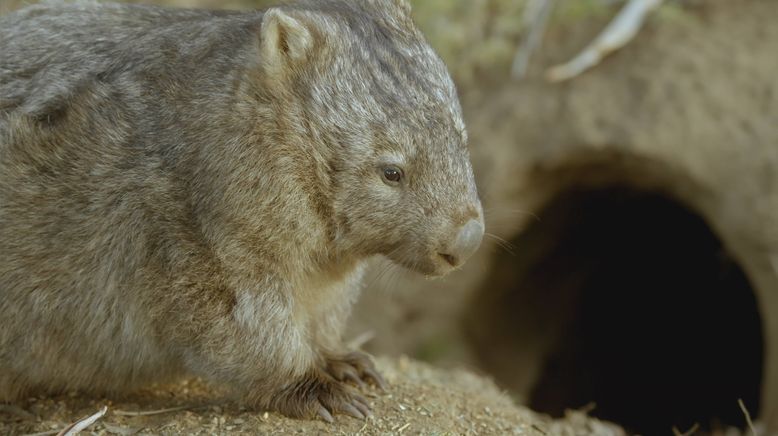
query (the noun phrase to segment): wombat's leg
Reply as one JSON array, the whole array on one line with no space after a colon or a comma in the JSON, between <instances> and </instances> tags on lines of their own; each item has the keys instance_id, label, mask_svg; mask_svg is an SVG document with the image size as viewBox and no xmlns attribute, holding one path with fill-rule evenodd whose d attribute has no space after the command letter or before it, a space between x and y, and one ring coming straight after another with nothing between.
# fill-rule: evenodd
<instances>
[{"instance_id":1,"label":"wombat's leg","mask_svg":"<svg viewBox=\"0 0 778 436\"><path fill-rule=\"evenodd\" d=\"M282 413L295 417L313 417L317 415L326 421L333 422L333 413L343 413L361 419L372 415L367 400L355 392L348 386L335 379L326 372L319 369L314 369L296 382L291 384L276 395L271 406Z\"/></svg>"},{"instance_id":2,"label":"wombat's leg","mask_svg":"<svg viewBox=\"0 0 778 436\"><path fill-rule=\"evenodd\" d=\"M329 422L334 414L340 413L362 418L370 414L368 403L349 386L335 379L324 370L325 362L321 355L294 316L294 301L287 285L281 281L268 281L261 290L237 292L235 300L225 299L223 312L217 315L207 312L218 305L214 295L222 295L211 291L210 298L197 298L193 303L205 306L194 309L169 311L175 313L197 313L197 315L185 317L177 326L193 320L200 325L175 330L185 332L198 328L196 335L190 333L181 339L190 342L187 365L195 373L205 378L233 386L237 394L242 395L247 403L258 408L275 410L292 417L314 418L318 415Z\"/></svg>"},{"instance_id":3,"label":"wombat's leg","mask_svg":"<svg viewBox=\"0 0 778 436\"><path fill-rule=\"evenodd\" d=\"M366 382L371 383L382 389L386 389L387 385L383 378L377 370L371 357L365 353L354 351L341 356L326 358L326 372L337 380L344 382L351 382L356 384L361 387L364 387Z\"/></svg>"}]
</instances>

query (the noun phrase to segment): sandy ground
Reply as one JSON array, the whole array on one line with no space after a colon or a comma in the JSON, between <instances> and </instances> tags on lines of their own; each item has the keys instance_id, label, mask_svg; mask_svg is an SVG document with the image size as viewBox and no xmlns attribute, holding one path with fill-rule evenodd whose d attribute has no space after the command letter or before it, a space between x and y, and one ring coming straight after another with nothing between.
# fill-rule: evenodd
<instances>
[{"instance_id":1,"label":"sandy ground","mask_svg":"<svg viewBox=\"0 0 778 436\"><path fill-rule=\"evenodd\" d=\"M375 416L365 421L338 415L334 424L316 420L295 420L270 412L247 410L218 391L196 380L187 380L174 385L156 387L121 399L86 398L74 393L51 398L32 398L14 405L0 406L0 435L56 434L68 425L107 406L108 413L81 434L112 435L170 435L177 434L200 435L266 434L407 435L460 435L483 434L518 435L563 435L586 434L619 435L623 433L618 427L589 418L581 412L570 412L565 420L555 421L515 405L508 396L498 390L491 381L463 370L441 370L404 358L378 360L378 366L390 384L386 392L372 390L367 392ZM130 412L150 413L131 417Z\"/></svg>"}]
</instances>

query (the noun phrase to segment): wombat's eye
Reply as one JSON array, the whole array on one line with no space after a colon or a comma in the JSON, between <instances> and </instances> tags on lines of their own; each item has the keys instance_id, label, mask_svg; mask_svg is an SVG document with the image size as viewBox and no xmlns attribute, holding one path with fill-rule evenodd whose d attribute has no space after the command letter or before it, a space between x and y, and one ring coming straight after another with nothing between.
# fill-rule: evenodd
<instances>
[{"instance_id":1,"label":"wombat's eye","mask_svg":"<svg viewBox=\"0 0 778 436\"><path fill-rule=\"evenodd\" d=\"M396 184L400 182L402 178L402 171L398 167L394 166L389 166L382 169L382 174L384 181L390 184Z\"/></svg>"}]
</instances>

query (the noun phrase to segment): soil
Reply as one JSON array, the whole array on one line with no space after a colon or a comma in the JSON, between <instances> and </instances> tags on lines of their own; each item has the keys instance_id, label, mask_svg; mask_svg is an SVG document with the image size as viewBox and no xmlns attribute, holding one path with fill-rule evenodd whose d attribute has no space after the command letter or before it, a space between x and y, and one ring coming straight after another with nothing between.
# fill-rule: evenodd
<instances>
[{"instance_id":1,"label":"soil","mask_svg":"<svg viewBox=\"0 0 778 436\"><path fill-rule=\"evenodd\" d=\"M194 435L217 434L221 435L246 434L320 434L377 435L396 434L453 435L488 434L540 436L549 434L560 435L586 434L619 435L624 433L614 425L589 418L582 412L570 411L565 420L553 420L517 406L489 380L464 370L441 370L406 358L392 359L383 358L376 363L391 386L384 393L374 389L367 392L375 416L364 421L338 415L333 425L317 420L294 420L272 412L247 410L227 397L226 393L208 386L199 380L186 380L176 384L156 387L119 399L91 398L72 393L56 397L31 398L18 404L0 407L0 435L17 435L41 433L55 434L70 424L107 406L107 414L85 430L82 434L113 435L166 435L181 434ZM127 416L127 411L151 413L146 416ZM178 410L163 412L171 407Z\"/></svg>"}]
</instances>

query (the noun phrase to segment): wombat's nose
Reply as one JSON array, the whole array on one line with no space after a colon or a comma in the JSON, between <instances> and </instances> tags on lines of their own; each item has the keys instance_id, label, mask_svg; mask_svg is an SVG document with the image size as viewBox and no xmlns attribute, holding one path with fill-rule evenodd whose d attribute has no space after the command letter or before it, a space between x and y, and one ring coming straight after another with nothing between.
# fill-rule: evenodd
<instances>
[{"instance_id":1,"label":"wombat's nose","mask_svg":"<svg viewBox=\"0 0 778 436\"><path fill-rule=\"evenodd\" d=\"M438 254L452 266L456 267L462 264L476 251L480 244L484 233L484 226L479 220L471 219L461 228L453 244L449 246L445 253Z\"/></svg>"}]
</instances>

